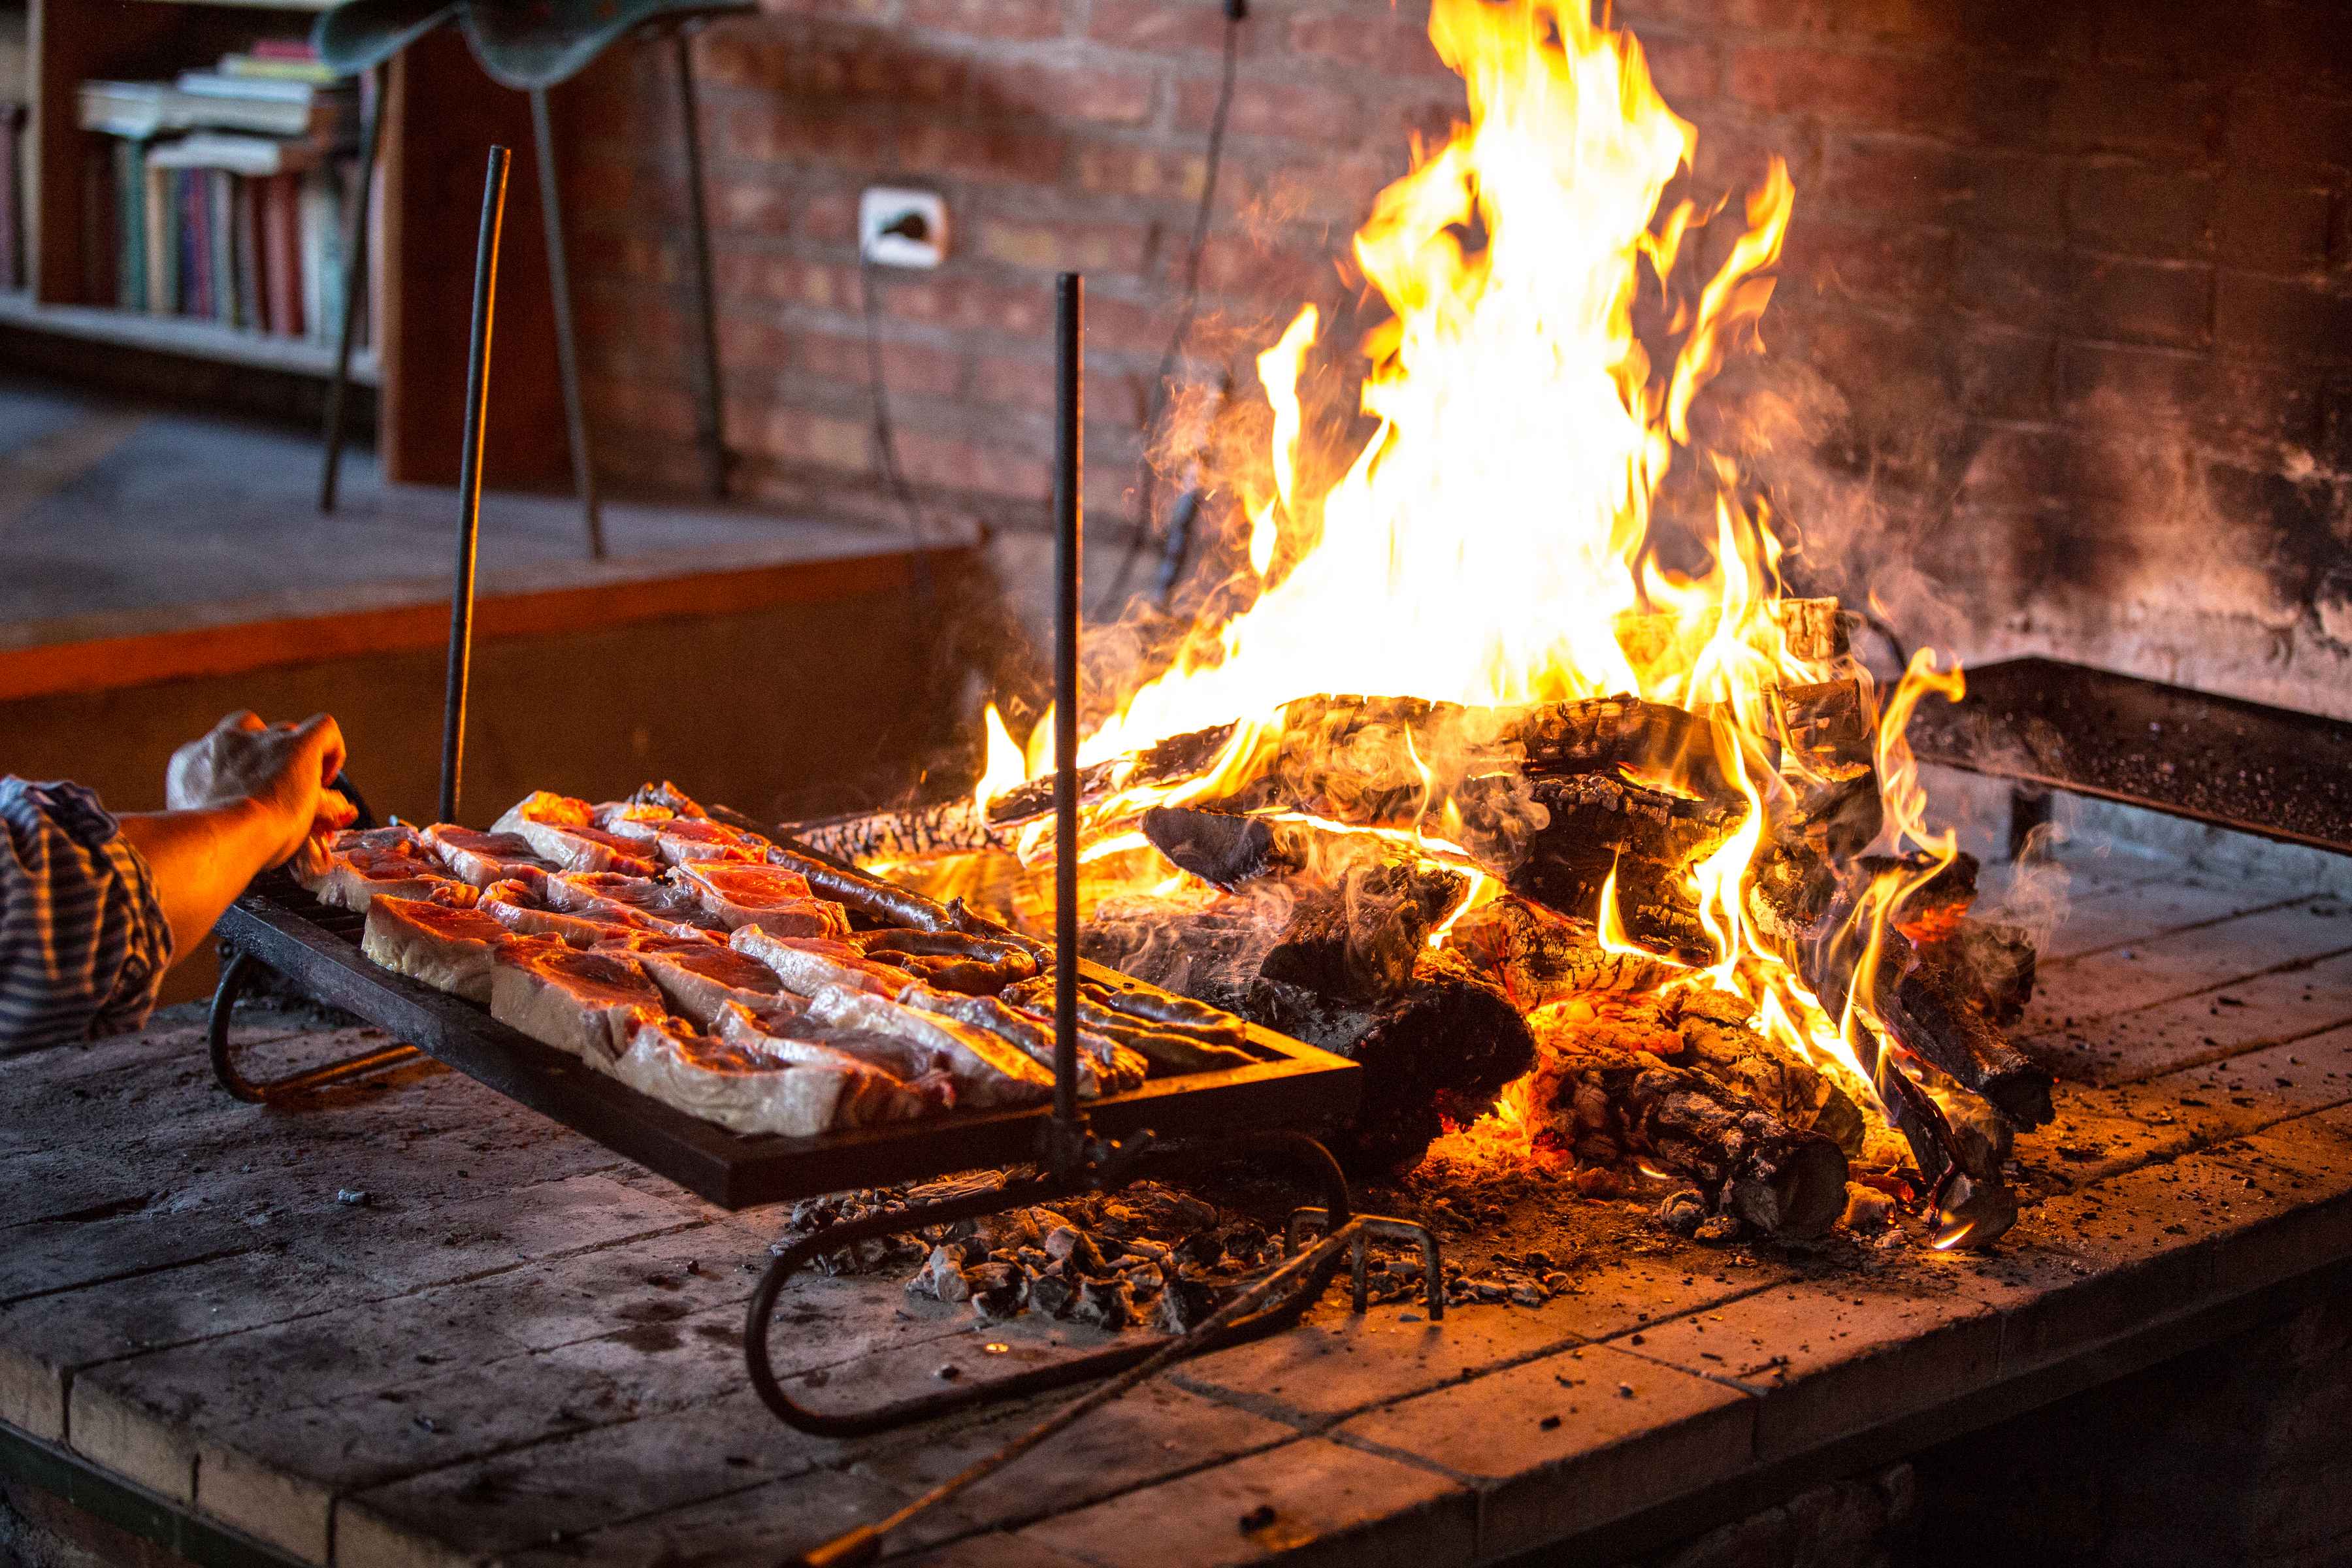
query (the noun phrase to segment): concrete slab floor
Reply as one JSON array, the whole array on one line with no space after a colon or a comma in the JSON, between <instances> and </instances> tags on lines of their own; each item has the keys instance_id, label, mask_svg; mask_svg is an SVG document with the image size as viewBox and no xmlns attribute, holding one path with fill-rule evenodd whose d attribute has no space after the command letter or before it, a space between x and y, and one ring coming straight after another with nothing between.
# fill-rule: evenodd
<instances>
[{"instance_id":1,"label":"concrete slab floor","mask_svg":"<svg viewBox=\"0 0 2352 1568\"><path fill-rule=\"evenodd\" d=\"M372 604L446 593L457 510L454 489L385 484L373 452L346 450L338 511L323 517L316 508L322 449L315 433L199 414L138 406L16 376L0 375L0 627L13 645L82 639L101 630L115 636L246 617L225 607L262 615L329 611L352 596ZM570 497L491 493L484 498L479 558L484 591L511 591L659 573L667 566L702 571L829 558L905 548L904 539L870 530L721 508L608 501L603 513L610 559L599 567L587 564L581 510Z\"/></svg>"}]
</instances>

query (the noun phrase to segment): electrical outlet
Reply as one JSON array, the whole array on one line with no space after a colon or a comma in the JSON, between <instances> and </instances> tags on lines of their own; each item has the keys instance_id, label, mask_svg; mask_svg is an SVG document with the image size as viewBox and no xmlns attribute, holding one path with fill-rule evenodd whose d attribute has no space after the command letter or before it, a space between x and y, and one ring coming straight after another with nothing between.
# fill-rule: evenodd
<instances>
[{"instance_id":1,"label":"electrical outlet","mask_svg":"<svg viewBox=\"0 0 2352 1568\"><path fill-rule=\"evenodd\" d=\"M858 226L862 255L878 265L929 268L940 265L948 251L948 226L945 202L937 193L892 187L869 187L861 194Z\"/></svg>"}]
</instances>

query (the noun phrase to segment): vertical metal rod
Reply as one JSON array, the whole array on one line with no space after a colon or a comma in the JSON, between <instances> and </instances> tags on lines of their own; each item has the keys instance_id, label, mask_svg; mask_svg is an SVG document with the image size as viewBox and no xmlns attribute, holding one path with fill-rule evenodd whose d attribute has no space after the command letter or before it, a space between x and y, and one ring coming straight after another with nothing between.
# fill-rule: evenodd
<instances>
[{"instance_id":1,"label":"vertical metal rod","mask_svg":"<svg viewBox=\"0 0 2352 1568\"><path fill-rule=\"evenodd\" d=\"M347 237L344 291L333 374L330 384L324 420L325 448L319 504L321 513L331 513L337 505L340 463L345 431L344 409L357 326L364 311L369 276L367 255L371 238L373 181L381 150L388 74L381 66L370 73L369 106L362 141L362 152L355 211Z\"/></svg>"},{"instance_id":2,"label":"vertical metal rod","mask_svg":"<svg viewBox=\"0 0 2352 1568\"><path fill-rule=\"evenodd\" d=\"M1064 273L1056 281L1056 405L1054 495L1055 590L1055 628L1056 887L1055 926L1055 1117L1066 1124L1076 1123L1078 941L1078 790L1076 759L1082 692L1079 659L1083 537L1083 417L1084 285L1081 274Z\"/></svg>"},{"instance_id":3,"label":"vertical metal rod","mask_svg":"<svg viewBox=\"0 0 2352 1568\"><path fill-rule=\"evenodd\" d=\"M487 419L487 389L494 315L498 255L510 154L507 148L494 144L489 148L475 273L459 487L460 501L447 668L438 821L456 822L459 807L485 429Z\"/></svg>"},{"instance_id":4,"label":"vertical metal rod","mask_svg":"<svg viewBox=\"0 0 2352 1568\"><path fill-rule=\"evenodd\" d=\"M576 492L582 503L589 558L602 560L605 552L585 413L581 392L558 177L547 89L540 88L530 92L551 299L557 338L559 378L563 397Z\"/></svg>"},{"instance_id":5,"label":"vertical metal rod","mask_svg":"<svg viewBox=\"0 0 2352 1568\"><path fill-rule=\"evenodd\" d=\"M682 116L690 237L699 330L697 438L703 458L706 491L714 499L724 497L726 486L726 458L720 384L720 365L715 320L715 291L708 225L697 99L688 31L683 25L672 34Z\"/></svg>"}]
</instances>

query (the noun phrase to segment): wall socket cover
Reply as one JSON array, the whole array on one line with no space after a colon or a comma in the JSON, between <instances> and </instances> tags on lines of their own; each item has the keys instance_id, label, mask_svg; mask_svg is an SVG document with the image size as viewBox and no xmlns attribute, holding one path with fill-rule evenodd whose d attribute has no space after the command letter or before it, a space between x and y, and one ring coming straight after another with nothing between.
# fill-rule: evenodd
<instances>
[{"instance_id":1,"label":"wall socket cover","mask_svg":"<svg viewBox=\"0 0 2352 1568\"><path fill-rule=\"evenodd\" d=\"M860 196L858 227L862 254L876 264L914 268L935 268L944 260L948 247L948 221L944 199L936 192L879 186L865 188ZM882 230L911 213L920 218L926 236L920 239Z\"/></svg>"}]
</instances>

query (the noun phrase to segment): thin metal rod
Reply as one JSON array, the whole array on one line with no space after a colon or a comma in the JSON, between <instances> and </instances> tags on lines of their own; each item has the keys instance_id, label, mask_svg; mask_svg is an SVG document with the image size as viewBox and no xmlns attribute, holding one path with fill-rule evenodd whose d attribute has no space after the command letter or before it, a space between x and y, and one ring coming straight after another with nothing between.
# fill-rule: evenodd
<instances>
[{"instance_id":1,"label":"thin metal rod","mask_svg":"<svg viewBox=\"0 0 2352 1568\"><path fill-rule=\"evenodd\" d=\"M1065 272L1056 282L1056 408L1054 495L1055 588L1055 708L1056 858L1055 955L1055 1118L1067 1125L1076 1121L1079 835L1077 766L1081 688L1079 659L1083 537L1083 419L1084 280L1080 274Z\"/></svg>"},{"instance_id":2,"label":"thin metal rod","mask_svg":"<svg viewBox=\"0 0 2352 1568\"><path fill-rule=\"evenodd\" d=\"M499 249L510 154L506 147L494 145L489 148L477 256L468 357L465 426L459 479L460 504L448 655L438 821L456 822L459 806L484 445Z\"/></svg>"},{"instance_id":3,"label":"thin metal rod","mask_svg":"<svg viewBox=\"0 0 2352 1568\"><path fill-rule=\"evenodd\" d=\"M333 374L330 383L324 421L325 447L319 505L321 512L331 513L337 505L341 456L345 434L344 409L358 323L362 319L369 279L368 251L371 241L373 182L381 151L388 75L383 67L370 73L371 84L355 209L348 235L343 298Z\"/></svg>"},{"instance_id":4,"label":"thin metal rod","mask_svg":"<svg viewBox=\"0 0 2352 1568\"><path fill-rule=\"evenodd\" d=\"M582 503L589 558L602 560L605 552L586 416L580 386L574 326L548 90L542 88L530 92L551 300L557 340L559 378L563 398L576 493Z\"/></svg>"},{"instance_id":5,"label":"thin metal rod","mask_svg":"<svg viewBox=\"0 0 2352 1568\"><path fill-rule=\"evenodd\" d=\"M712 499L723 498L726 488L726 454L720 392L720 364L715 318L715 291L708 224L697 98L688 30L683 25L672 34L682 117L689 228L698 320L700 357L697 367L698 395L697 440L703 456L705 488Z\"/></svg>"}]
</instances>

